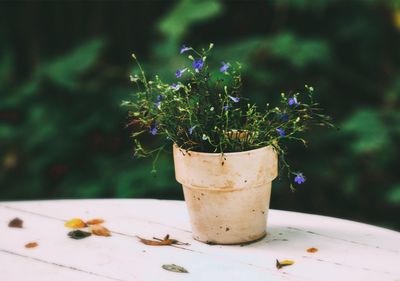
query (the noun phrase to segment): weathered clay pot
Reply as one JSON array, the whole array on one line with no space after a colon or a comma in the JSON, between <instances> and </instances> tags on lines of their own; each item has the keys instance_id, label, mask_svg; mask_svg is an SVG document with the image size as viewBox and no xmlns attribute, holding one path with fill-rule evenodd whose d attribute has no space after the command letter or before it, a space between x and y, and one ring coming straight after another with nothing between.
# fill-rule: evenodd
<instances>
[{"instance_id":1,"label":"weathered clay pot","mask_svg":"<svg viewBox=\"0 0 400 281\"><path fill-rule=\"evenodd\" d=\"M203 153L183 150L174 145L173 150L176 180L183 185L184 195L190 218L194 238L205 243L226 244L233 244L249 242L263 238L266 233L266 219L269 206L272 180L277 176L277 155L272 146L242 152L221 154L217 153Z\"/></svg>"}]
</instances>

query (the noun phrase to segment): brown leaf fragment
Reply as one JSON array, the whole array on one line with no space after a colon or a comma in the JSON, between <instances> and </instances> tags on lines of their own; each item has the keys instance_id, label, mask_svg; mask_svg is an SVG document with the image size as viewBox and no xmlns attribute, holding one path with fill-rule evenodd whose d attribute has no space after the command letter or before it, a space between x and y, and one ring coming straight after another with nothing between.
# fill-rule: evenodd
<instances>
[{"instance_id":1,"label":"brown leaf fragment","mask_svg":"<svg viewBox=\"0 0 400 281\"><path fill-rule=\"evenodd\" d=\"M162 265L162 268L168 271L170 271L180 273L189 273L186 269L180 266L173 264L166 264Z\"/></svg>"},{"instance_id":2,"label":"brown leaf fragment","mask_svg":"<svg viewBox=\"0 0 400 281\"><path fill-rule=\"evenodd\" d=\"M318 249L317 248L311 247L312 248L308 248L307 251L307 252L312 253L314 253L318 251Z\"/></svg>"},{"instance_id":3,"label":"brown leaf fragment","mask_svg":"<svg viewBox=\"0 0 400 281\"><path fill-rule=\"evenodd\" d=\"M75 231L70 231L68 234L69 237L76 240L83 239L87 237L91 236L91 233L89 232L78 230L73 230Z\"/></svg>"},{"instance_id":4,"label":"brown leaf fragment","mask_svg":"<svg viewBox=\"0 0 400 281\"><path fill-rule=\"evenodd\" d=\"M96 219L92 219L86 222L87 225L95 225L104 223L104 220L103 219L95 218Z\"/></svg>"},{"instance_id":5,"label":"brown leaf fragment","mask_svg":"<svg viewBox=\"0 0 400 281\"><path fill-rule=\"evenodd\" d=\"M17 217L13 219L9 222L8 226L10 227L17 228L23 228L23 220L22 220Z\"/></svg>"},{"instance_id":6,"label":"brown leaf fragment","mask_svg":"<svg viewBox=\"0 0 400 281\"><path fill-rule=\"evenodd\" d=\"M34 248L38 246L38 243L34 242L29 242L31 243L27 243L25 246L25 248Z\"/></svg>"},{"instance_id":7,"label":"brown leaf fragment","mask_svg":"<svg viewBox=\"0 0 400 281\"><path fill-rule=\"evenodd\" d=\"M98 236L102 236L107 237L111 236L111 232L106 227L99 225L95 224L97 225L91 225L90 228L91 233Z\"/></svg>"},{"instance_id":8,"label":"brown leaf fragment","mask_svg":"<svg viewBox=\"0 0 400 281\"><path fill-rule=\"evenodd\" d=\"M282 267L289 266L294 264L294 261L290 260L284 260L280 261L276 260L276 267L277 269L281 269Z\"/></svg>"},{"instance_id":9,"label":"brown leaf fragment","mask_svg":"<svg viewBox=\"0 0 400 281\"><path fill-rule=\"evenodd\" d=\"M74 229L83 228L87 226L85 222L82 219L78 218L74 218L68 221L64 224L65 226L66 227Z\"/></svg>"},{"instance_id":10,"label":"brown leaf fragment","mask_svg":"<svg viewBox=\"0 0 400 281\"><path fill-rule=\"evenodd\" d=\"M168 234L163 238L165 239L161 239L153 237L154 240L145 239L138 236L137 237L139 238L140 242L146 245L155 246L163 246L178 245L191 245L188 243L183 243L175 239L170 239Z\"/></svg>"}]
</instances>

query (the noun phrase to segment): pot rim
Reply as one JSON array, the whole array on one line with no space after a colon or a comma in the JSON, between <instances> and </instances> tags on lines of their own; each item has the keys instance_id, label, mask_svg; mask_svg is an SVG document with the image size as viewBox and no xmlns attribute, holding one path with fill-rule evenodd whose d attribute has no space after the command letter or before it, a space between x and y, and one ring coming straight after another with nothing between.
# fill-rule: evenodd
<instances>
[{"instance_id":1,"label":"pot rim","mask_svg":"<svg viewBox=\"0 0 400 281\"><path fill-rule=\"evenodd\" d=\"M221 157L221 155L228 156L235 156L245 154L255 154L260 151L265 150L269 148L273 148L272 149L275 153L276 151L272 145L269 145L254 149L237 152L219 153L200 152L189 150L184 149L180 147L175 143L173 145L174 148L187 152L188 152L192 155L206 156L213 157Z\"/></svg>"}]
</instances>

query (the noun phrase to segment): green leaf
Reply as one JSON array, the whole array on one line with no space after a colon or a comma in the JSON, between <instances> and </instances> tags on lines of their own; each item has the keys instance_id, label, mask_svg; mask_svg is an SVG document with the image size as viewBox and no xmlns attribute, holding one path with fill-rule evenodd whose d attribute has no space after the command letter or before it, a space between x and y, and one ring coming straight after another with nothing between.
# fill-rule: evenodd
<instances>
[{"instance_id":1,"label":"green leaf","mask_svg":"<svg viewBox=\"0 0 400 281\"><path fill-rule=\"evenodd\" d=\"M291 33L281 33L274 37L267 39L268 45L271 52L275 57L284 59L290 62L294 66L298 68L302 68L312 63L325 63L330 60L330 50L328 44L324 40L316 39L304 39L297 37Z\"/></svg>"},{"instance_id":2,"label":"green leaf","mask_svg":"<svg viewBox=\"0 0 400 281\"><path fill-rule=\"evenodd\" d=\"M392 187L389 191L386 196L387 201L391 203L398 204L400 203L400 184L396 184L396 185Z\"/></svg>"},{"instance_id":3,"label":"green leaf","mask_svg":"<svg viewBox=\"0 0 400 281\"><path fill-rule=\"evenodd\" d=\"M75 49L71 52L67 54L48 63L41 65L39 69L39 75L43 75L48 77L54 81L62 86L72 89L76 87L78 80L79 76L89 69L96 61L104 44L102 40L98 39L89 42L82 46Z\"/></svg>"},{"instance_id":4,"label":"green leaf","mask_svg":"<svg viewBox=\"0 0 400 281\"><path fill-rule=\"evenodd\" d=\"M389 145L390 140L388 130L385 125L381 120L379 113L373 110L367 109L364 109L357 111L342 125L342 129L344 133L350 135L354 137L353 141L350 146L353 151L357 154L379 151Z\"/></svg>"},{"instance_id":5,"label":"green leaf","mask_svg":"<svg viewBox=\"0 0 400 281\"><path fill-rule=\"evenodd\" d=\"M218 15L222 12L222 6L218 0L181 0L158 24L158 28L163 35L164 35L165 41L155 46L154 51L159 60L158 64L156 65L157 73L161 75L163 74L163 70L160 71L159 66L165 64L170 61L170 56L179 54L179 49L182 39L191 26L197 23L205 22L207 20ZM161 63L160 59L166 60ZM183 60L183 57L179 58Z\"/></svg>"},{"instance_id":6,"label":"green leaf","mask_svg":"<svg viewBox=\"0 0 400 281\"><path fill-rule=\"evenodd\" d=\"M180 40L191 25L197 22L201 22L217 15L221 12L221 5L218 1L214 0L181 0L176 6L170 13L166 15L164 19L163 18L159 24L159 29L167 38L171 38L175 40Z\"/></svg>"},{"instance_id":7,"label":"green leaf","mask_svg":"<svg viewBox=\"0 0 400 281\"><path fill-rule=\"evenodd\" d=\"M0 139L4 140L7 139L11 139L17 135L18 131L18 129L14 126L13 126L6 124L0 124Z\"/></svg>"},{"instance_id":8,"label":"green leaf","mask_svg":"<svg viewBox=\"0 0 400 281\"><path fill-rule=\"evenodd\" d=\"M251 61L251 57L255 55L265 57L278 59L286 61L295 67L300 69L314 63L317 64L325 64L331 61L331 50L328 44L325 40L317 39L305 39L297 36L290 32L284 32L277 35L269 37L253 37L215 49L215 57L224 57L225 59L233 61L240 57L243 64L243 71L249 71L247 64L246 66L246 61Z\"/></svg>"},{"instance_id":9,"label":"green leaf","mask_svg":"<svg viewBox=\"0 0 400 281\"><path fill-rule=\"evenodd\" d=\"M10 91L10 94L5 97L0 104L0 110L3 108L16 107L20 106L25 102L26 102L36 94L39 89L39 80L34 78L28 81L12 91Z\"/></svg>"}]
</instances>

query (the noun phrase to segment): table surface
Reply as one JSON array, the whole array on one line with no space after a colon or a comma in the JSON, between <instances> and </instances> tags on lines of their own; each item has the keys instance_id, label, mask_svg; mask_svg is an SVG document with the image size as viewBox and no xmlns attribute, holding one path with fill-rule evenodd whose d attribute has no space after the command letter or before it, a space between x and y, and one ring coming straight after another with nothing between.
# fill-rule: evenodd
<instances>
[{"instance_id":1,"label":"table surface","mask_svg":"<svg viewBox=\"0 0 400 281\"><path fill-rule=\"evenodd\" d=\"M249 245L224 246L203 244L192 239L188 217L184 202L161 200L109 199L107 200L66 200L11 202L0 202L0 279L5 281L24 280L83 280L87 281L116 280L166 281L171 280L270 280L364 280L400 280L400 233L370 225L329 217L275 210L269 211L267 235L264 239ZM104 225L113 232L111 237L92 236L81 240L70 239L66 234L71 230L64 226L65 221L75 217L84 219L101 218L105 220ZM147 246L138 241L137 236L150 239L154 237L163 237L167 234L182 242L191 243L187 246ZM167 271L161 267L165 264L176 264L184 267L190 273L178 273ZM24 223L23 228L10 228L7 223L15 217L22 219ZM294 264L278 270L276 266L276 260L294 260ZM38 246L34 248L25 248L25 243L37 242ZM319 250L314 253L306 252L311 246Z\"/></svg>"}]
</instances>

